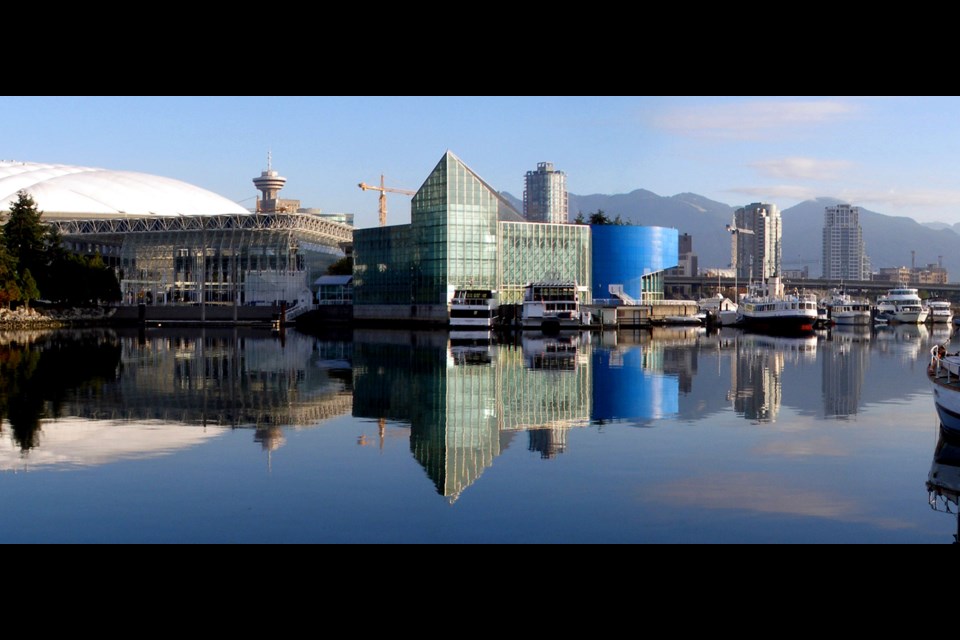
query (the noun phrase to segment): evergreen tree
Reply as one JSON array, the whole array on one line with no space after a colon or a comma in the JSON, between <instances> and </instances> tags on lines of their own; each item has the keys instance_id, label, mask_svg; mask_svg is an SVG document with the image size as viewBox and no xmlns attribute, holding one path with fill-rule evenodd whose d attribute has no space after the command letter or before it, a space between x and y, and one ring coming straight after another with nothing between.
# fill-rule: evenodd
<instances>
[{"instance_id":1,"label":"evergreen tree","mask_svg":"<svg viewBox=\"0 0 960 640\"><path fill-rule=\"evenodd\" d=\"M20 299L24 301L26 309L29 310L29 303L32 298L34 300L40 297L39 289L30 269L25 269L20 279L19 287L20 289Z\"/></svg>"},{"instance_id":2,"label":"evergreen tree","mask_svg":"<svg viewBox=\"0 0 960 640\"><path fill-rule=\"evenodd\" d=\"M4 241L9 252L21 270L30 269L38 272L43 270L46 245L46 231L41 221L42 212L38 210L36 203L26 191L20 190L18 194L18 199L10 206L10 213L4 226Z\"/></svg>"},{"instance_id":3,"label":"evergreen tree","mask_svg":"<svg viewBox=\"0 0 960 640\"><path fill-rule=\"evenodd\" d=\"M606 225L611 223L610 219L606 215L602 209L599 209L595 212L589 215L589 221L591 225Z\"/></svg>"},{"instance_id":4,"label":"evergreen tree","mask_svg":"<svg viewBox=\"0 0 960 640\"><path fill-rule=\"evenodd\" d=\"M0 242L0 305L4 305L9 309L12 302L20 299L20 292L18 284L17 286L16 262L9 253L4 243Z\"/></svg>"},{"instance_id":5,"label":"evergreen tree","mask_svg":"<svg viewBox=\"0 0 960 640\"><path fill-rule=\"evenodd\" d=\"M581 225L586 224L586 219L585 221L584 215L582 211L578 211L578 213L574 221L575 224L577 224Z\"/></svg>"},{"instance_id":6,"label":"evergreen tree","mask_svg":"<svg viewBox=\"0 0 960 640\"><path fill-rule=\"evenodd\" d=\"M327 275L353 275L353 259L349 256L345 256L329 266L327 269Z\"/></svg>"}]
</instances>

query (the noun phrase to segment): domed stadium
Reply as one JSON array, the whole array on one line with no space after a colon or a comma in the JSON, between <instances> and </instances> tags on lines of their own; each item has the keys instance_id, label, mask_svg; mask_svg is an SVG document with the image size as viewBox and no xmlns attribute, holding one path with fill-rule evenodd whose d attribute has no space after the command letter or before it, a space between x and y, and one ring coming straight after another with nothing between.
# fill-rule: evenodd
<instances>
[{"instance_id":1,"label":"domed stadium","mask_svg":"<svg viewBox=\"0 0 960 640\"><path fill-rule=\"evenodd\" d=\"M206 305L234 307L225 317L240 318L237 308L284 304L302 310L312 305L310 284L345 253L352 240L353 227L310 210L299 211L285 204L300 203L276 198L286 179L270 169L253 180L265 197L256 201L256 212L250 212L238 204L212 192L181 181L143 173L58 164L0 161L0 222L23 190L32 196L42 214L42 222L59 230L65 249L81 255L100 255L117 273L124 305L175 306ZM209 319L214 311L204 311L200 316Z\"/></svg>"},{"instance_id":2,"label":"domed stadium","mask_svg":"<svg viewBox=\"0 0 960 640\"><path fill-rule=\"evenodd\" d=\"M144 173L68 165L30 162L0 161L0 210L7 211L21 189L30 194L46 217L88 217L118 215L135 216L185 216L223 214L245 214L249 212L239 204L212 192L182 181Z\"/></svg>"}]
</instances>

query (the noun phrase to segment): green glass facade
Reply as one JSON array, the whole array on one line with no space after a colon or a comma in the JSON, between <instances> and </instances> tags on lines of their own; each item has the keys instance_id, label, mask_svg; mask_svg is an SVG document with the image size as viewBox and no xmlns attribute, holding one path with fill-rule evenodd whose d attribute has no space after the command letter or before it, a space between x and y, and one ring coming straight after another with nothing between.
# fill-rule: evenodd
<instances>
[{"instance_id":1,"label":"green glass facade","mask_svg":"<svg viewBox=\"0 0 960 640\"><path fill-rule=\"evenodd\" d=\"M479 288L494 288L496 284L497 252L496 237L499 196L454 155L447 152L411 201L411 219L416 246L413 293L416 304L447 304L452 294L452 288L463 285Z\"/></svg>"},{"instance_id":2,"label":"green glass facade","mask_svg":"<svg viewBox=\"0 0 960 640\"><path fill-rule=\"evenodd\" d=\"M374 304L383 305L409 305L411 301L411 276L413 272L413 244L410 239L411 233L411 225L400 225L359 230L355 231L353 252L354 262L353 273L354 305Z\"/></svg>"},{"instance_id":3,"label":"green glass facade","mask_svg":"<svg viewBox=\"0 0 960 640\"><path fill-rule=\"evenodd\" d=\"M354 314L356 318L447 320L449 300L458 286L499 290L500 303L521 303L524 285L531 281L550 279L569 279L590 287L590 229L582 225L554 224L504 221L522 219L501 197L496 190L486 183L453 154L447 151L412 199L410 225L355 230L354 235ZM589 303L589 291L582 300Z\"/></svg>"},{"instance_id":4,"label":"green glass facade","mask_svg":"<svg viewBox=\"0 0 960 640\"><path fill-rule=\"evenodd\" d=\"M524 286L529 282L552 280L574 281L589 288L591 280L591 238L590 229L587 225L500 222L498 235L499 275L498 287L500 304L522 304ZM581 303L589 303L591 297L588 289L582 294Z\"/></svg>"}]
</instances>

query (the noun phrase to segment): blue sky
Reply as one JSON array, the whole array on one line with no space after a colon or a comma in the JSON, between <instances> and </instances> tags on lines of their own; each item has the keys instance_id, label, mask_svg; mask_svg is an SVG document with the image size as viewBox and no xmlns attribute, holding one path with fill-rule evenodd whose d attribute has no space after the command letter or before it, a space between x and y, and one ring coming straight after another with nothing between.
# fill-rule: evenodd
<instances>
[{"instance_id":1,"label":"blue sky","mask_svg":"<svg viewBox=\"0 0 960 640\"><path fill-rule=\"evenodd\" d=\"M919 221L960 222L960 98L956 97L544 96L417 96L64 97L0 97L0 159L56 163L145 172L187 181L251 207L257 194L251 180L265 168L269 150L275 167L288 181L281 197L300 199L303 206L355 213L358 228L377 225L377 193L359 190L358 182L376 183L383 172L388 186L416 190L447 149L451 150L493 187L522 197L524 173L547 160L566 173L571 194L624 193L641 188L666 196L689 191L736 207L755 201L771 202L784 209L810 197L829 196L884 214L908 216ZM389 224L409 223L409 197L393 193L388 196Z\"/></svg>"}]
</instances>

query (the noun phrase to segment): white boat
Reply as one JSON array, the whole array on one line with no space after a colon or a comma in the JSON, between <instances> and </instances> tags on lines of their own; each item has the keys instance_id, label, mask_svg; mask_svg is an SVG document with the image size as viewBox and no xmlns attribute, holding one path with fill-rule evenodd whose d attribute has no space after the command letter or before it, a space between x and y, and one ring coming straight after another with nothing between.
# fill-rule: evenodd
<instances>
[{"instance_id":1,"label":"white boat","mask_svg":"<svg viewBox=\"0 0 960 640\"><path fill-rule=\"evenodd\" d=\"M717 325L726 326L736 324L738 313L738 304L719 293L715 297L702 299L697 301L705 322L707 314L713 316Z\"/></svg>"},{"instance_id":2,"label":"white boat","mask_svg":"<svg viewBox=\"0 0 960 640\"><path fill-rule=\"evenodd\" d=\"M869 325L871 321L871 310L870 303L865 299L856 299L848 294L838 290L834 290L825 302L825 306L829 323L839 325Z\"/></svg>"},{"instance_id":3,"label":"white boat","mask_svg":"<svg viewBox=\"0 0 960 640\"><path fill-rule=\"evenodd\" d=\"M960 436L960 355L947 353L944 344L932 346L930 353L930 359L927 370L928 379L933 383L934 399L936 409L942 428L956 436Z\"/></svg>"},{"instance_id":4,"label":"white boat","mask_svg":"<svg viewBox=\"0 0 960 640\"><path fill-rule=\"evenodd\" d=\"M738 323L745 327L764 331L790 333L812 331L818 317L817 302L816 297L812 294L796 292L789 294L784 294L782 283L778 277L773 277L764 283L751 285L748 294L741 301L739 308Z\"/></svg>"},{"instance_id":5,"label":"white boat","mask_svg":"<svg viewBox=\"0 0 960 640\"><path fill-rule=\"evenodd\" d=\"M536 281L525 286L522 308L522 328L538 328L545 331L568 329L578 329L581 323L580 304L580 288L575 281Z\"/></svg>"},{"instance_id":6,"label":"white boat","mask_svg":"<svg viewBox=\"0 0 960 640\"><path fill-rule=\"evenodd\" d=\"M452 330L481 331L490 331L493 327L498 307L497 291L488 289L458 288L451 299L449 309L449 325Z\"/></svg>"},{"instance_id":7,"label":"white boat","mask_svg":"<svg viewBox=\"0 0 960 640\"><path fill-rule=\"evenodd\" d=\"M927 303L928 318L933 324L945 323L950 324L953 320L954 316L950 302L946 300L932 300Z\"/></svg>"},{"instance_id":8,"label":"white boat","mask_svg":"<svg viewBox=\"0 0 960 640\"><path fill-rule=\"evenodd\" d=\"M697 315L668 315L663 318L662 323L668 325L699 325L702 323L702 319Z\"/></svg>"},{"instance_id":9,"label":"white boat","mask_svg":"<svg viewBox=\"0 0 960 640\"><path fill-rule=\"evenodd\" d=\"M876 309L878 318L883 318L890 322L897 322L907 324L921 324L925 322L928 314L924 308L916 288L899 287L888 290L887 294L877 299Z\"/></svg>"}]
</instances>

